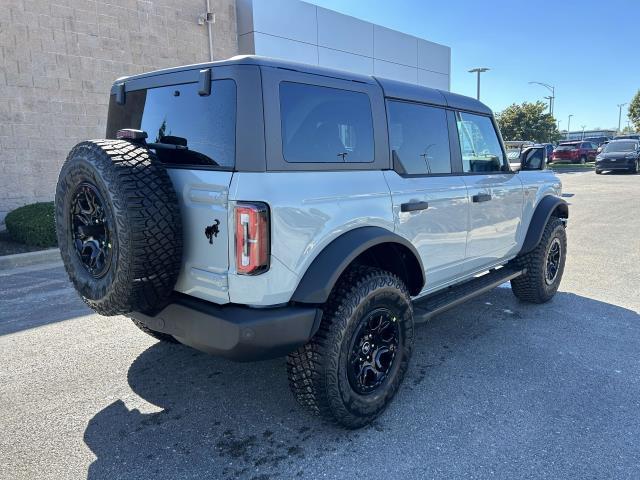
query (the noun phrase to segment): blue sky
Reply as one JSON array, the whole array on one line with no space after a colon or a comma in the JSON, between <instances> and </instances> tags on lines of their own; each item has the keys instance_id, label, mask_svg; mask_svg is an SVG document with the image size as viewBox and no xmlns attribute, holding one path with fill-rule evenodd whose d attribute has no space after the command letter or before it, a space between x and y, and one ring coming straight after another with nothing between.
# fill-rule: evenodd
<instances>
[{"instance_id":1,"label":"blue sky","mask_svg":"<svg viewBox=\"0 0 640 480\"><path fill-rule=\"evenodd\" d=\"M452 50L451 90L459 93L475 97L476 75L466 72L471 68L484 65L492 70L482 75L481 99L497 112L514 102L541 100L550 93L542 87L529 85L527 81L539 81L556 86L555 115L562 129L566 129L568 115L572 113L571 130L616 127L618 123L618 103L628 103L640 87L640 0L529 0L307 0L312 3L449 46ZM623 107L622 125L626 126L626 107Z\"/></svg>"}]
</instances>

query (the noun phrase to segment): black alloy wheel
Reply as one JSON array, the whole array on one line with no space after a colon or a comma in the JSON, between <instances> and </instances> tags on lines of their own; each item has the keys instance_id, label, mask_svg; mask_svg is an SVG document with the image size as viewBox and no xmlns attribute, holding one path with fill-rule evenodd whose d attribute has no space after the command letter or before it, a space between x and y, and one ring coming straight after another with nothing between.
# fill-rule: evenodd
<instances>
[{"instance_id":1,"label":"black alloy wheel","mask_svg":"<svg viewBox=\"0 0 640 480\"><path fill-rule=\"evenodd\" d=\"M562 252L561 242L558 237L554 237L548 249L545 264L545 281L547 285L552 285L557 278L560 267L560 263Z\"/></svg>"},{"instance_id":2,"label":"black alloy wheel","mask_svg":"<svg viewBox=\"0 0 640 480\"><path fill-rule=\"evenodd\" d=\"M111 262L112 254L112 235L106 213L104 200L95 186L88 182L82 182L77 188L73 195L71 203L70 225L75 251L81 263L89 274L96 279L102 278L108 270Z\"/></svg>"},{"instance_id":3,"label":"black alloy wheel","mask_svg":"<svg viewBox=\"0 0 640 480\"><path fill-rule=\"evenodd\" d=\"M396 316L389 310L385 308L379 308L366 315L352 338L347 375L352 388L361 395L372 393L382 386L387 379L389 373L392 369L396 354L402 343L402 339Z\"/></svg>"}]
</instances>

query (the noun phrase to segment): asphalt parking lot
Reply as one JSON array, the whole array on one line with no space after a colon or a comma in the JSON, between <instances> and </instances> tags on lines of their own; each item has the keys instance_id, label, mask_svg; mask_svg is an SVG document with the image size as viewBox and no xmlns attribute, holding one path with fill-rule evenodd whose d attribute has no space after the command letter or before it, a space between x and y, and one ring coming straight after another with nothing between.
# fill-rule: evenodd
<instances>
[{"instance_id":1,"label":"asphalt parking lot","mask_svg":"<svg viewBox=\"0 0 640 480\"><path fill-rule=\"evenodd\" d=\"M389 410L371 426L358 431L343 431L306 415L289 393L284 360L239 364L201 354L183 346L161 344L137 330L128 319L93 316L71 289L61 266L0 271L0 477L4 479L120 479L245 478L249 479L306 478L417 478L639 478L640 470L640 175L595 175L592 171L561 174L571 211L568 261L560 291L553 301L540 307L518 303L507 285L419 326L413 364L403 387Z\"/></svg>"}]
</instances>

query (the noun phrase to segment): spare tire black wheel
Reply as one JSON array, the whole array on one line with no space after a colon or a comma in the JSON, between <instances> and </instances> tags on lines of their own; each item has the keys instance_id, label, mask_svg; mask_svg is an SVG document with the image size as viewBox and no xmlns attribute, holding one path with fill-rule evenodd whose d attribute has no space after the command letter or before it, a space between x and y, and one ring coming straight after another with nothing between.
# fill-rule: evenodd
<instances>
[{"instance_id":1,"label":"spare tire black wheel","mask_svg":"<svg viewBox=\"0 0 640 480\"><path fill-rule=\"evenodd\" d=\"M62 258L70 279L85 302L101 315L117 315L137 311L154 314L166 305L180 271L182 252L182 228L178 200L169 176L164 167L148 149L127 141L117 140L93 140L80 143L71 150L61 170L56 190L55 211L57 236Z\"/></svg>"}]
</instances>

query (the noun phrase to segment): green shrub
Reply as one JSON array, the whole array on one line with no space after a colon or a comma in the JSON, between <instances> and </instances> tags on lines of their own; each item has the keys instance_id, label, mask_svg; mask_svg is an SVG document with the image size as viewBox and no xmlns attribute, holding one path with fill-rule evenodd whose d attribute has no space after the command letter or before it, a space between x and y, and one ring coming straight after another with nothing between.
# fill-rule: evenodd
<instances>
[{"instance_id":1,"label":"green shrub","mask_svg":"<svg viewBox=\"0 0 640 480\"><path fill-rule=\"evenodd\" d=\"M14 241L29 245L44 247L53 247L57 245L54 216L54 206L53 202L42 202L24 206L9 212L5 218L5 223L10 236Z\"/></svg>"}]
</instances>

